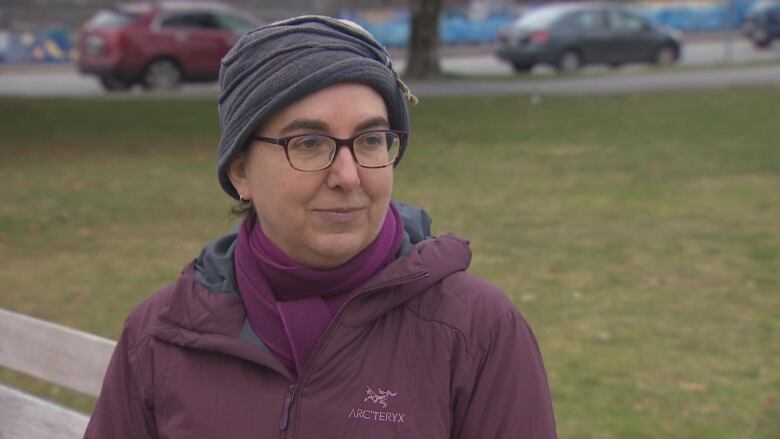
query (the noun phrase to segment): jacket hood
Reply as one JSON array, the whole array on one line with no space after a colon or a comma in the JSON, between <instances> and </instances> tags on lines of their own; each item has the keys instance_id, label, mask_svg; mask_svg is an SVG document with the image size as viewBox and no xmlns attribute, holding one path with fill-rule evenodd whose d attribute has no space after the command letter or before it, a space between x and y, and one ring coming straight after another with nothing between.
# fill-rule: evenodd
<instances>
[{"instance_id":1,"label":"jacket hood","mask_svg":"<svg viewBox=\"0 0 780 439\"><path fill-rule=\"evenodd\" d=\"M411 252L398 258L366 283L354 300L356 308L360 308L359 312L346 313L344 323L351 326L362 326L376 319L393 308L411 299L451 274L468 269L471 259L471 252L467 241L453 234L448 234L441 237L423 241L414 246ZM379 292L385 292L385 294L375 294Z\"/></svg>"}]
</instances>

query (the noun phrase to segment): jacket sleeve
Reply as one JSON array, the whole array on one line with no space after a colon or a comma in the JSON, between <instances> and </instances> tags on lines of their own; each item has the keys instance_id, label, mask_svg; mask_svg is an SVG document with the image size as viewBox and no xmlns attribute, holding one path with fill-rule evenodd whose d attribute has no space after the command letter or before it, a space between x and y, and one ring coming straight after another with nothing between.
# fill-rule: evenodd
<instances>
[{"instance_id":1,"label":"jacket sleeve","mask_svg":"<svg viewBox=\"0 0 780 439\"><path fill-rule=\"evenodd\" d=\"M151 404L147 404L143 395L144 383L139 367L137 347L133 340L131 328L126 324L123 332L117 344L107 369L100 393L85 434L85 439L101 438L130 439L136 439L157 438L153 408Z\"/></svg>"},{"instance_id":2,"label":"jacket sleeve","mask_svg":"<svg viewBox=\"0 0 780 439\"><path fill-rule=\"evenodd\" d=\"M452 437L459 439L499 439L512 438L535 439L553 439L557 437L549 388L539 348L532 330L517 310L513 309L499 319L482 339L471 357L471 364L466 372L462 387L456 391Z\"/></svg>"}]
</instances>

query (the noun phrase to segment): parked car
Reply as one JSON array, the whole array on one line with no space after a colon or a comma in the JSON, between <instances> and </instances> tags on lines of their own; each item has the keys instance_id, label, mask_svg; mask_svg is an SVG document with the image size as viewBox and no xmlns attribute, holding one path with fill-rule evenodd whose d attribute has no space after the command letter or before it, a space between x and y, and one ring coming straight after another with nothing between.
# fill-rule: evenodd
<instances>
[{"instance_id":1,"label":"parked car","mask_svg":"<svg viewBox=\"0 0 780 439\"><path fill-rule=\"evenodd\" d=\"M499 30L497 56L512 64L515 71L529 71L535 64L549 64L564 72L572 72L587 64L605 64L616 67L628 63L640 62L667 65L678 61L682 50L681 34L677 31L654 25L643 17L619 5L603 3L561 3L538 7L522 15L514 22Z\"/></svg>"},{"instance_id":2,"label":"parked car","mask_svg":"<svg viewBox=\"0 0 780 439\"><path fill-rule=\"evenodd\" d=\"M127 3L100 10L82 26L77 41L79 56L77 65L80 72L97 76L106 90L121 90L138 83L149 89L169 89L177 87L182 81L208 81L217 79L221 59L243 33L260 25L260 21L250 14L220 3L168 1L144 3Z\"/></svg>"},{"instance_id":3,"label":"parked car","mask_svg":"<svg viewBox=\"0 0 780 439\"><path fill-rule=\"evenodd\" d=\"M780 38L780 1L774 0L770 1L766 0L760 0L751 7L746 16L742 30L745 36L750 39L757 48L766 48L770 46L773 40Z\"/></svg>"}]
</instances>

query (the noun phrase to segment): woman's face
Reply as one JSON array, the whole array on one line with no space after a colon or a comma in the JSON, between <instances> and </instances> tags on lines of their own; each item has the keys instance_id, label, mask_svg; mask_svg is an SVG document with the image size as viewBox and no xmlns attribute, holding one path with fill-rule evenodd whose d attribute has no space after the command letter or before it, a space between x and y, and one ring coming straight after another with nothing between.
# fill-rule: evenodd
<instances>
[{"instance_id":1,"label":"woman's face","mask_svg":"<svg viewBox=\"0 0 780 439\"><path fill-rule=\"evenodd\" d=\"M244 199L251 199L259 217L262 230L271 241L299 264L316 269L334 268L345 263L367 247L377 236L389 207L393 181L393 167L370 169L360 167L354 160L348 148L340 147L330 167L319 171L304 172L293 169L288 162L282 146L253 140L245 153L231 164L229 173L232 183ZM369 86L353 83L330 86L306 96L272 115L257 131L256 135L274 138L303 134L323 134L338 138L350 138L362 132L389 128L387 109L381 96Z\"/></svg>"}]
</instances>

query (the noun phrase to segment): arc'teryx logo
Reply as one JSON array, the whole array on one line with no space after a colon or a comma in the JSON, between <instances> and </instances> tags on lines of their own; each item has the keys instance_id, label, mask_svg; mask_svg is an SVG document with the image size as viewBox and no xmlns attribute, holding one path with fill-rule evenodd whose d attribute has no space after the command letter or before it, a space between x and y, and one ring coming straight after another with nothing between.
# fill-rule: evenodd
<instances>
[{"instance_id":1,"label":"arc'teryx logo","mask_svg":"<svg viewBox=\"0 0 780 439\"><path fill-rule=\"evenodd\" d=\"M374 393L370 387L368 387L366 392L367 396L364 400L364 402L371 401L371 402L381 404L383 408L387 408L387 400L393 396L397 396L397 393L394 393L388 390L383 392L382 388L378 389L378 394Z\"/></svg>"},{"instance_id":2,"label":"arc'teryx logo","mask_svg":"<svg viewBox=\"0 0 780 439\"><path fill-rule=\"evenodd\" d=\"M352 418L360 420L379 422L400 423L404 423L405 413L380 411L361 408L352 408L347 418ZM390 390L383 390L379 387L378 392L374 392L370 387L367 387L366 396L363 401L381 405L383 408L387 408L388 400L398 395Z\"/></svg>"}]
</instances>

